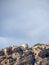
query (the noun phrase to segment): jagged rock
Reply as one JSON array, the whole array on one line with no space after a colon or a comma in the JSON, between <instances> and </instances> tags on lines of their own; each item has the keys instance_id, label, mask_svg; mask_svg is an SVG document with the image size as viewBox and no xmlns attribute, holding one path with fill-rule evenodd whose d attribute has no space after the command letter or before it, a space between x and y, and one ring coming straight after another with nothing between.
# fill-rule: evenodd
<instances>
[{"instance_id":1,"label":"jagged rock","mask_svg":"<svg viewBox=\"0 0 49 65\"><path fill-rule=\"evenodd\" d=\"M47 58L42 59L42 61L40 61L39 65L49 65L49 57Z\"/></svg>"},{"instance_id":2,"label":"jagged rock","mask_svg":"<svg viewBox=\"0 0 49 65\"><path fill-rule=\"evenodd\" d=\"M29 48L27 44L25 44L19 47L15 46L14 46L2 49L1 51L0 49L0 65L49 65L49 51L49 45L45 45L38 44L38 45L31 48ZM47 48L46 46L47 46L48 46ZM35 55L35 53L36 53L36 54Z\"/></svg>"},{"instance_id":3,"label":"jagged rock","mask_svg":"<svg viewBox=\"0 0 49 65\"><path fill-rule=\"evenodd\" d=\"M38 55L39 57L44 58L49 57L49 49L45 49L41 51L40 51Z\"/></svg>"},{"instance_id":4,"label":"jagged rock","mask_svg":"<svg viewBox=\"0 0 49 65\"><path fill-rule=\"evenodd\" d=\"M33 51L36 56L38 56L38 53L43 50L46 49L48 49L49 47L49 45L47 44L43 44L37 43L39 44L35 44L32 48Z\"/></svg>"},{"instance_id":5,"label":"jagged rock","mask_svg":"<svg viewBox=\"0 0 49 65\"><path fill-rule=\"evenodd\" d=\"M20 47L24 50L28 49L28 44L24 44Z\"/></svg>"},{"instance_id":6,"label":"jagged rock","mask_svg":"<svg viewBox=\"0 0 49 65\"><path fill-rule=\"evenodd\" d=\"M11 47L7 48L6 48L0 51L1 55L0 53L0 65L34 65L35 59L34 53L33 53L29 50L27 48L24 50L20 47L14 48L14 49ZM6 58L3 57L4 55L5 57ZM27 45L26 47L28 47ZM1 57L2 57L2 58L1 59Z\"/></svg>"},{"instance_id":7,"label":"jagged rock","mask_svg":"<svg viewBox=\"0 0 49 65\"><path fill-rule=\"evenodd\" d=\"M0 50L0 56L4 56L4 54L3 50Z\"/></svg>"}]
</instances>

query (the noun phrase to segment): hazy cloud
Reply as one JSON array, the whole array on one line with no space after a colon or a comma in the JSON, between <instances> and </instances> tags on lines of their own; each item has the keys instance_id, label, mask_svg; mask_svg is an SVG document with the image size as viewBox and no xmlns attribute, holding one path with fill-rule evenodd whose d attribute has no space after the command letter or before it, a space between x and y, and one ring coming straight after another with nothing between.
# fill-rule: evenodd
<instances>
[{"instance_id":1,"label":"hazy cloud","mask_svg":"<svg viewBox=\"0 0 49 65\"><path fill-rule=\"evenodd\" d=\"M49 43L48 39L49 41L49 34L48 36L49 29L48 31L49 27L49 0L2 0L0 1L1 3L1 11L0 15L1 13L0 25L1 23L0 28L0 42L3 44L1 44L2 46L5 42L6 44L5 45L8 44L9 46L9 41L9 40L13 40L14 41L10 41L11 45L12 43L12 46L15 39L19 39L15 41L15 45L17 41L17 44L19 41L19 44L16 45L22 44L20 43L23 42L27 42L31 44L29 45L31 45L37 42L45 42Z\"/></svg>"}]
</instances>

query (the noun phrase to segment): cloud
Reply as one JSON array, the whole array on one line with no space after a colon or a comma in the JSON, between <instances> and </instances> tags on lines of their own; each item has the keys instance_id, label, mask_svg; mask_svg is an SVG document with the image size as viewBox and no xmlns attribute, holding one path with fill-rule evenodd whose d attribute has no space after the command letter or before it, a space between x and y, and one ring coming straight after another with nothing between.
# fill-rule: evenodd
<instances>
[{"instance_id":1,"label":"cloud","mask_svg":"<svg viewBox=\"0 0 49 65\"><path fill-rule=\"evenodd\" d=\"M42 33L49 28L49 23L45 23L45 24L39 27L34 30L29 31L29 34L27 35L33 36L37 36L35 35L40 36L38 35Z\"/></svg>"},{"instance_id":2,"label":"cloud","mask_svg":"<svg viewBox=\"0 0 49 65\"><path fill-rule=\"evenodd\" d=\"M40 0L42 1L38 0L23 0L25 1L21 0L22 1L18 0L19 1L15 0L14 1L12 0L13 1L9 0L8 1L4 0L5 1L2 0L1 3L1 20L0 24L1 22L0 31L0 41L2 44L7 43L4 45L7 45L8 44L9 46L9 40L11 44L12 42L12 45L15 40L15 44L17 42L18 43L19 41L19 44L24 41L25 43L25 41L31 44L30 45L32 45L32 44L38 42L42 42L46 40L47 40L48 43L49 41L48 42L49 38L48 40L49 37L48 32L49 32L48 28L49 30L49 1L47 0Z\"/></svg>"}]
</instances>

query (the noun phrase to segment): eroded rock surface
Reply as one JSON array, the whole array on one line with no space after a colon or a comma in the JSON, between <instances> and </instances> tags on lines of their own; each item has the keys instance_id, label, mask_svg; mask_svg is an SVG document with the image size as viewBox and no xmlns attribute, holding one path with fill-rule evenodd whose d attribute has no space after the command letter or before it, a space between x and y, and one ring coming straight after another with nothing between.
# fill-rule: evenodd
<instances>
[{"instance_id":1,"label":"eroded rock surface","mask_svg":"<svg viewBox=\"0 0 49 65\"><path fill-rule=\"evenodd\" d=\"M27 44L25 44L19 47L16 46L5 48L1 50L0 51L0 65L49 65L49 45L44 44L46 45L40 45L40 44L35 46L31 48L29 48ZM48 47L47 48L47 46L48 46Z\"/></svg>"}]
</instances>

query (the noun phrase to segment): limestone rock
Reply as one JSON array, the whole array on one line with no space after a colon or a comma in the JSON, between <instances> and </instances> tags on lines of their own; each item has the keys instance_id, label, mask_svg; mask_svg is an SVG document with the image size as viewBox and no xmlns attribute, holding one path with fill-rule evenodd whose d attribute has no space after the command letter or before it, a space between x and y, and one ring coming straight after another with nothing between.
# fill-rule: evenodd
<instances>
[{"instance_id":1,"label":"limestone rock","mask_svg":"<svg viewBox=\"0 0 49 65\"><path fill-rule=\"evenodd\" d=\"M49 65L49 45L43 44L44 45L40 44L36 45L38 46L34 46L31 48L28 47L28 44L22 44L24 45L17 47L19 46L14 46L5 48L1 50L0 51L0 65Z\"/></svg>"}]
</instances>

